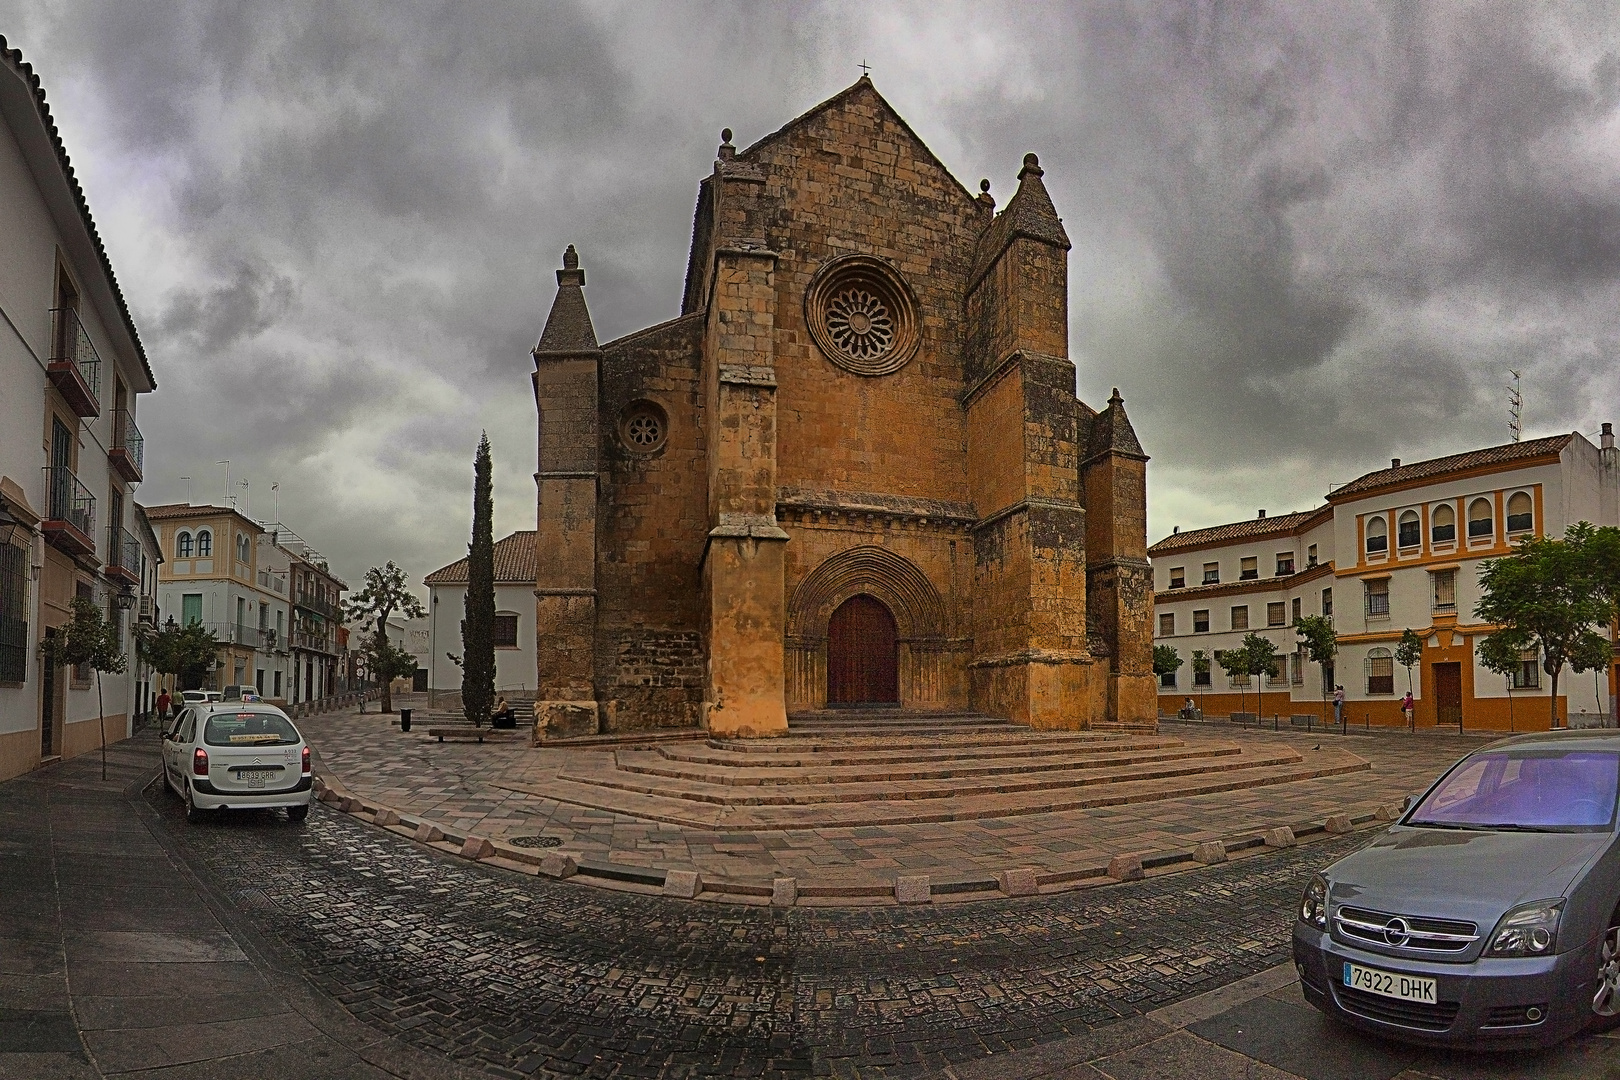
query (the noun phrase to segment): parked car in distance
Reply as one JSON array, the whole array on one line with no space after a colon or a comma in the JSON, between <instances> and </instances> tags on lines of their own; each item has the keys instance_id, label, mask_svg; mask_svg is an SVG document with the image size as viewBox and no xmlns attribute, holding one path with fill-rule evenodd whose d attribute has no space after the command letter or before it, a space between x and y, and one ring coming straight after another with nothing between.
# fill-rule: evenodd
<instances>
[{"instance_id":1,"label":"parked car in distance","mask_svg":"<svg viewBox=\"0 0 1620 1080\"><path fill-rule=\"evenodd\" d=\"M226 685L220 693L223 701L257 700L261 697L255 685L247 684Z\"/></svg>"},{"instance_id":2,"label":"parked car in distance","mask_svg":"<svg viewBox=\"0 0 1620 1080\"><path fill-rule=\"evenodd\" d=\"M1599 729L1522 735L1482 747L1456 763L1375 842L1327 868L1306 886L1294 923L1293 952L1304 995L1314 1006L1350 1025L1407 1042L1484 1049L1553 1044L1581 1031L1620 1026L1620 732Z\"/></svg>"},{"instance_id":3,"label":"parked car in distance","mask_svg":"<svg viewBox=\"0 0 1620 1080\"><path fill-rule=\"evenodd\" d=\"M226 809L285 808L290 821L302 822L307 816L312 795L311 755L307 743L284 712L264 702L205 702L185 705L163 735L163 782L185 801L188 821L200 821L211 811Z\"/></svg>"},{"instance_id":4,"label":"parked car in distance","mask_svg":"<svg viewBox=\"0 0 1620 1080\"><path fill-rule=\"evenodd\" d=\"M181 705L199 704L211 701L222 701L222 695L220 691L199 690L186 690L181 693Z\"/></svg>"}]
</instances>

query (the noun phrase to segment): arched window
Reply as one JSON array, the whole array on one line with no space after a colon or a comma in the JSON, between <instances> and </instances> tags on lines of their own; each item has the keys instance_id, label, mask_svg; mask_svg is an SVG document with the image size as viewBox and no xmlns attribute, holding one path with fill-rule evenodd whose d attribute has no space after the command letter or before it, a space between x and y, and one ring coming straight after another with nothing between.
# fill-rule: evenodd
<instances>
[{"instance_id":1,"label":"arched window","mask_svg":"<svg viewBox=\"0 0 1620 1080\"><path fill-rule=\"evenodd\" d=\"M1394 693L1394 660L1390 650L1382 648L1373 648L1367 653L1366 667L1367 695L1388 695Z\"/></svg>"},{"instance_id":2,"label":"arched window","mask_svg":"<svg viewBox=\"0 0 1620 1080\"><path fill-rule=\"evenodd\" d=\"M210 531L206 529L198 530L196 538L198 558L212 558L212 536Z\"/></svg>"},{"instance_id":3,"label":"arched window","mask_svg":"<svg viewBox=\"0 0 1620 1080\"><path fill-rule=\"evenodd\" d=\"M1492 508L1491 504L1486 498L1477 498L1469 505L1468 512L1467 534L1470 541L1492 537L1494 530Z\"/></svg>"},{"instance_id":4,"label":"arched window","mask_svg":"<svg viewBox=\"0 0 1620 1080\"><path fill-rule=\"evenodd\" d=\"M1420 532L1420 523L1416 511L1408 510L1401 513L1398 524L1398 545L1402 548L1410 548L1419 546L1421 541Z\"/></svg>"},{"instance_id":5,"label":"arched window","mask_svg":"<svg viewBox=\"0 0 1620 1080\"><path fill-rule=\"evenodd\" d=\"M1371 553L1387 552L1388 545L1387 523L1381 515L1369 519L1366 529L1366 552Z\"/></svg>"},{"instance_id":6,"label":"arched window","mask_svg":"<svg viewBox=\"0 0 1620 1080\"><path fill-rule=\"evenodd\" d=\"M1530 531L1533 527L1533 518L1532 501L1529 494L1521 491L1513 494L1507 501L1506 529L1510 533Z\"/></svg>"},{"instance_id":7,"label":"arched window","mask_svg":"<svg viewBox=\"0 0 1620 1080\"><path fill-rule=\"evenodd\" d=\"M189 531L182 530L176 536L176 558L190 558L193 553L193 537Z\"/></svg>"},{"instance_id":8,"label":"arched window","mask_svg":"<svg viewBox=\"0 0 1620 1080\"><path fill-rule=\"evenodd\" d=\"M1437 544L1454 542L1456 537L1455 524L1455 512L1450 504L1443 504L1436 508L1432 516L1431 543Z\"/></svg>"},{"instance_id":9,"label":"arched window","mask_svg":"<svg viewBox=\"0 0 1620 1080\"><path fill-rule=\"evenodd\" d=\"M236 538L237 554L237 561L245 563L250 561L250 547L249 540L246 534L238 533Z\"/></svg>"}]
</instances>

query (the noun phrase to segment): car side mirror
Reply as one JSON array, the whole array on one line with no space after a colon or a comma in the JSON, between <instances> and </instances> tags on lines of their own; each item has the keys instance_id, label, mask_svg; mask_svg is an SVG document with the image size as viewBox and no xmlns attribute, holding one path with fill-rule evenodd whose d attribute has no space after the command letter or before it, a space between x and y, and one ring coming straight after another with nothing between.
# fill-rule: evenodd
<instances>
[{"instance_id":1,"label":"car side mirror","mask_svg":"<svg viewBox=\"0 0 1620 1080\"><path fill-rule=\"evenodd\" d=\"M1415 795L1407 795L1403 801L1402 806L1402 814L1409 812L1418 802L1421 796Z\"/></svg>"}]
</instances>

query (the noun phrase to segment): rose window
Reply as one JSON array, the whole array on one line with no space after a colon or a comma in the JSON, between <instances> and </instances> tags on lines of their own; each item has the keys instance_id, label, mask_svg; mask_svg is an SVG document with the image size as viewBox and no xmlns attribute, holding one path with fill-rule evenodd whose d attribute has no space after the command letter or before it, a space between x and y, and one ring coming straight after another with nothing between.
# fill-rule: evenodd
<instances>
[{"instance_id":1,"label":"rose window","mask_svg":"<svg viewBox=\"0 0 1620 1080\"><path fill-rule=\"evenodd\" d=\"M621 442L629 450L638 454L651 454L664 446L668 433L668 420L663 410L653 402L645 400L631 403L622 414L618 425Z\"/></svg>"},{"instance_id":2,"label":"rose window","mask_svg":"<svg viewBox=\"0 0 1620 1080\"><path fill-rule=\"evenodd\" d=\"M891 349L894 341L894 323L883 300L868 289L848 288L833 298L828 307L827 326L829 335L839 350L856 359L876 359Z\"/></svg>"},{"instance_id":3,"label":"rose window","mask_svg":"<svg viewBox=\"0 0 1620 1080\"><path fill-rule=\"evenodd\" d=\"M860 376L884 376L902 369L918 351L921 338L916 296L892 264L872 256L853 254L830 259L815 272L805 292L805 322L815 344L830 363Z\"/></svg>"}]
</instances>

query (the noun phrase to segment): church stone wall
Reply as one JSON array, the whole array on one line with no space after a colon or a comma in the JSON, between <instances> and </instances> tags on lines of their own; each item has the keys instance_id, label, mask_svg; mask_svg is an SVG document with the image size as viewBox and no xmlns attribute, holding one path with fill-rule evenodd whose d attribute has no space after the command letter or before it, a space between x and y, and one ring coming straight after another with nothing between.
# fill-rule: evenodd
<instances>
[{"instance_id":1,"label":"church stone wall","mask_svg":"<svg viewBox=\"0 0 1620 1080\"><path fill-rule=\"evenodd\" d=\"M701 376L702 317L688 317L604 346L598 430L602 433L598 558L595 678L604 732L696 725L702 700L704 657L699 571L706 529L706 475ZM635 448L623 431L627 413L642 402L655 404L668 423L662 444L650 452Z\"/></svg>"}]
</instances>

